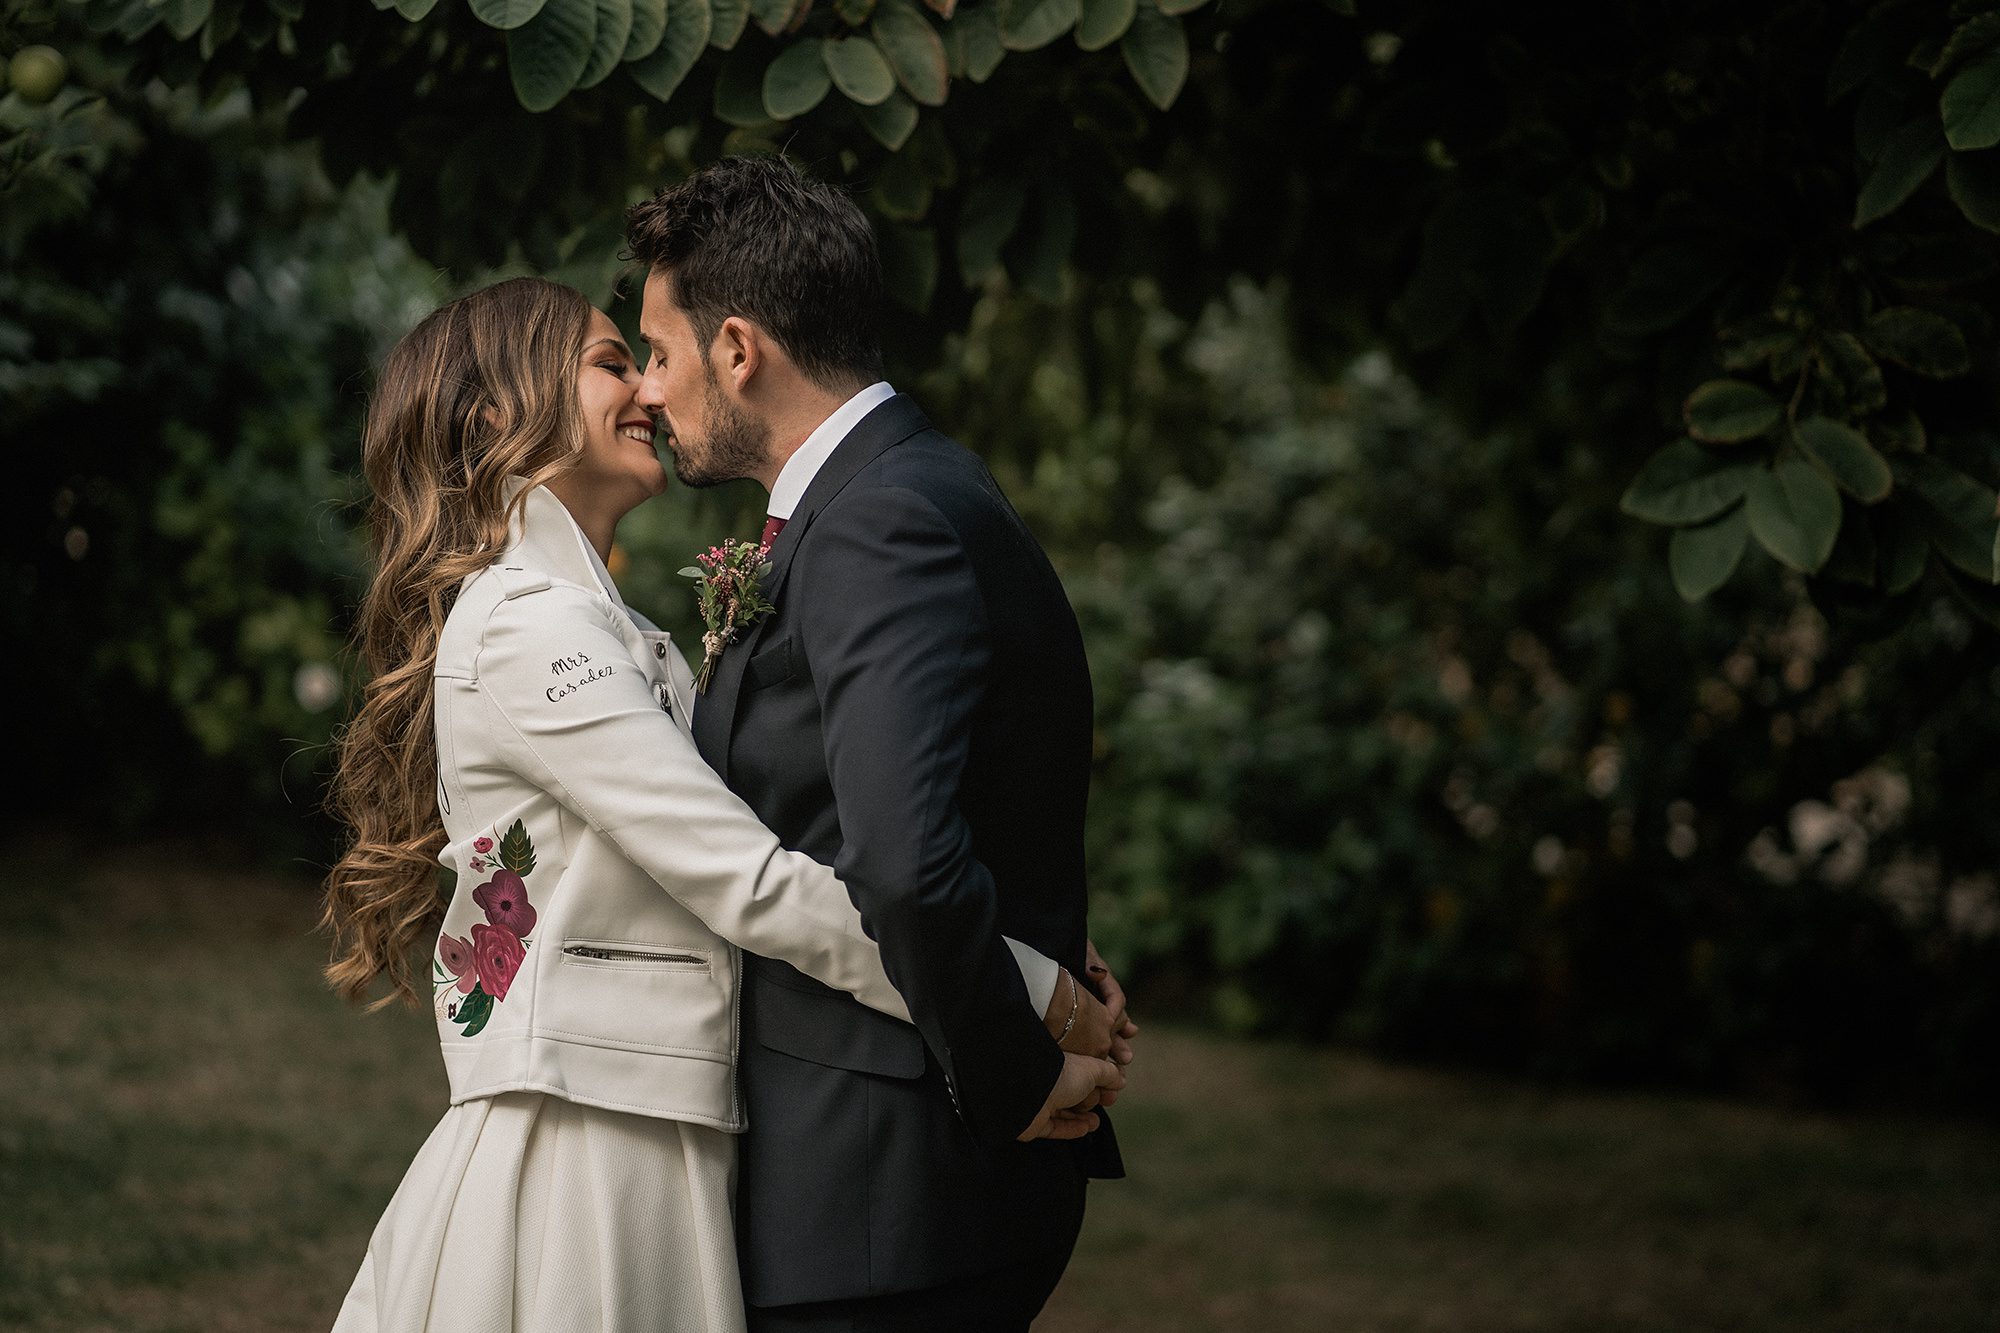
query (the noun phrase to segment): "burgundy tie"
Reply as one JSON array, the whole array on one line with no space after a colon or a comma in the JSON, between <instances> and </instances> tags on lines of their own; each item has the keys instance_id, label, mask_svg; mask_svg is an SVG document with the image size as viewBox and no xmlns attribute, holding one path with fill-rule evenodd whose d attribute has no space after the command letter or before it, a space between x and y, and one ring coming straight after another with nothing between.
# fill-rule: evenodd
<instances>
[{"instance_id":1,"label":"burgundy tie","mask_svg":"<svg viewBox=\"0 0 2000 1333\"><path fill-rule=\"evenodd\" d=\"M785 517L768 516L762 532L761 544L766 547L772 546L788 521Z\"/></svg>"}]
</instances>

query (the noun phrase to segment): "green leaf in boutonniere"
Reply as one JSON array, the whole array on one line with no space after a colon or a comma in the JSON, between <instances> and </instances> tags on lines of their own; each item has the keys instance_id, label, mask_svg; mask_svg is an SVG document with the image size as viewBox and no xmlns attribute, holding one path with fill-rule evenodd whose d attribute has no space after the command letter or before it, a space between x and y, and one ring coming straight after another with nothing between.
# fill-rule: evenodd
<instances>
[{"instance_id":1,"label":"green leaf in boutonniere","mask_svg":"<svg viewBox=\"0 0 2000 1333\"><path fill-rule=\"evenodd\" d=\"M683 568L681 575L694 578L699 608L705 624L703 659L695 681L697 692L705 693L724 649L757 620L776 609L761 593L760 582L770 573L769 546L726 538L725 542L696 557L698 567Z\"/></svg>"}]
</instances>

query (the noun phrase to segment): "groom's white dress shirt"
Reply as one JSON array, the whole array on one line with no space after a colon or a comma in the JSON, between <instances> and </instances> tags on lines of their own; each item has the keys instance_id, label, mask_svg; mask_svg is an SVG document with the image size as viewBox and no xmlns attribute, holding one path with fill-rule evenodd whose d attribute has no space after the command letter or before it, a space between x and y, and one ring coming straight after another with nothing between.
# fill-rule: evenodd
<instances>
[{"instance_id":1,"label":"groom's white dress shirt","mask_svg":"<svg viewBox=\"0 0 2000 1333\"><path fill-rule=\"evenodd\" d=\"M806 490L833 451L871 411L894 396L895 392L887 382L878 381L850 397L813 431L785 463L773 486L767 511L770 516L790 520Z\"/></svg>"},{"instance_id":2,"label":"groom's white dress shirt","mask_svg":"<svg viewBox=\"0 0 2000 1333\"><path fill-rule=\"evenodd\" d=\"M790 521L809 486L833 452L863 419L897 392L886 381L877 381L853 395L816 427L783 466L771 490L767 513L772 517ZM1060 981L1061 967L1054 961L1009 938L1005 939L1021 970L1030 1000L1039 1012L1046 1013Z\"/></svg>"}]
</instances>

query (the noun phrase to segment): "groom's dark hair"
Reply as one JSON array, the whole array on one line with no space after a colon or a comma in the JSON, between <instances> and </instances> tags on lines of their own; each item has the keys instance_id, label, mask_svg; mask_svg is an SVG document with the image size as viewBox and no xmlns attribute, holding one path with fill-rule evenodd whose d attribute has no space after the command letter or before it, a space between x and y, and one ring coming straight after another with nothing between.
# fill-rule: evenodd
<instances>
[{"instance_id":1,"label":"groom's dark hair","mask_svg":"<svg viewBox=\"0 0 2000 1333\"><path fill-rule=\"evenodd\" d=\"M839 188L810 178L781 156L724 158L628 209L625 231L631 259L672 275L675 300L688 317L700 346L708 347L725 318L747 318L772 337L810 380L829 389L869 384L883 377L879 337L883 283L874 233L860 208Z\"/></svg>"}]
</instances>

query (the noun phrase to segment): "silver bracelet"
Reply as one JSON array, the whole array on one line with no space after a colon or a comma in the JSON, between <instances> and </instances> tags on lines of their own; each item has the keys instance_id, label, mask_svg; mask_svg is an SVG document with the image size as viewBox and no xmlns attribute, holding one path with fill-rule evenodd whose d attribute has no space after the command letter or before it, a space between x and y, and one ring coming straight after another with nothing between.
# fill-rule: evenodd
<instances>
[{"instance_id":1,"label":"silver bracelet","mask_svg":"<svg viewBox=\"0 0 2000 1333\"><path fill-rule=\"evenodd\" d=\"M1076 978L1064 968L1064 974L1071 981L1072 1007L1068 1018L1056 1039L1059 1043L1066 1038L1073 1026L1079 1010L1079 997Z\"/></svg>"}]
</instances>

